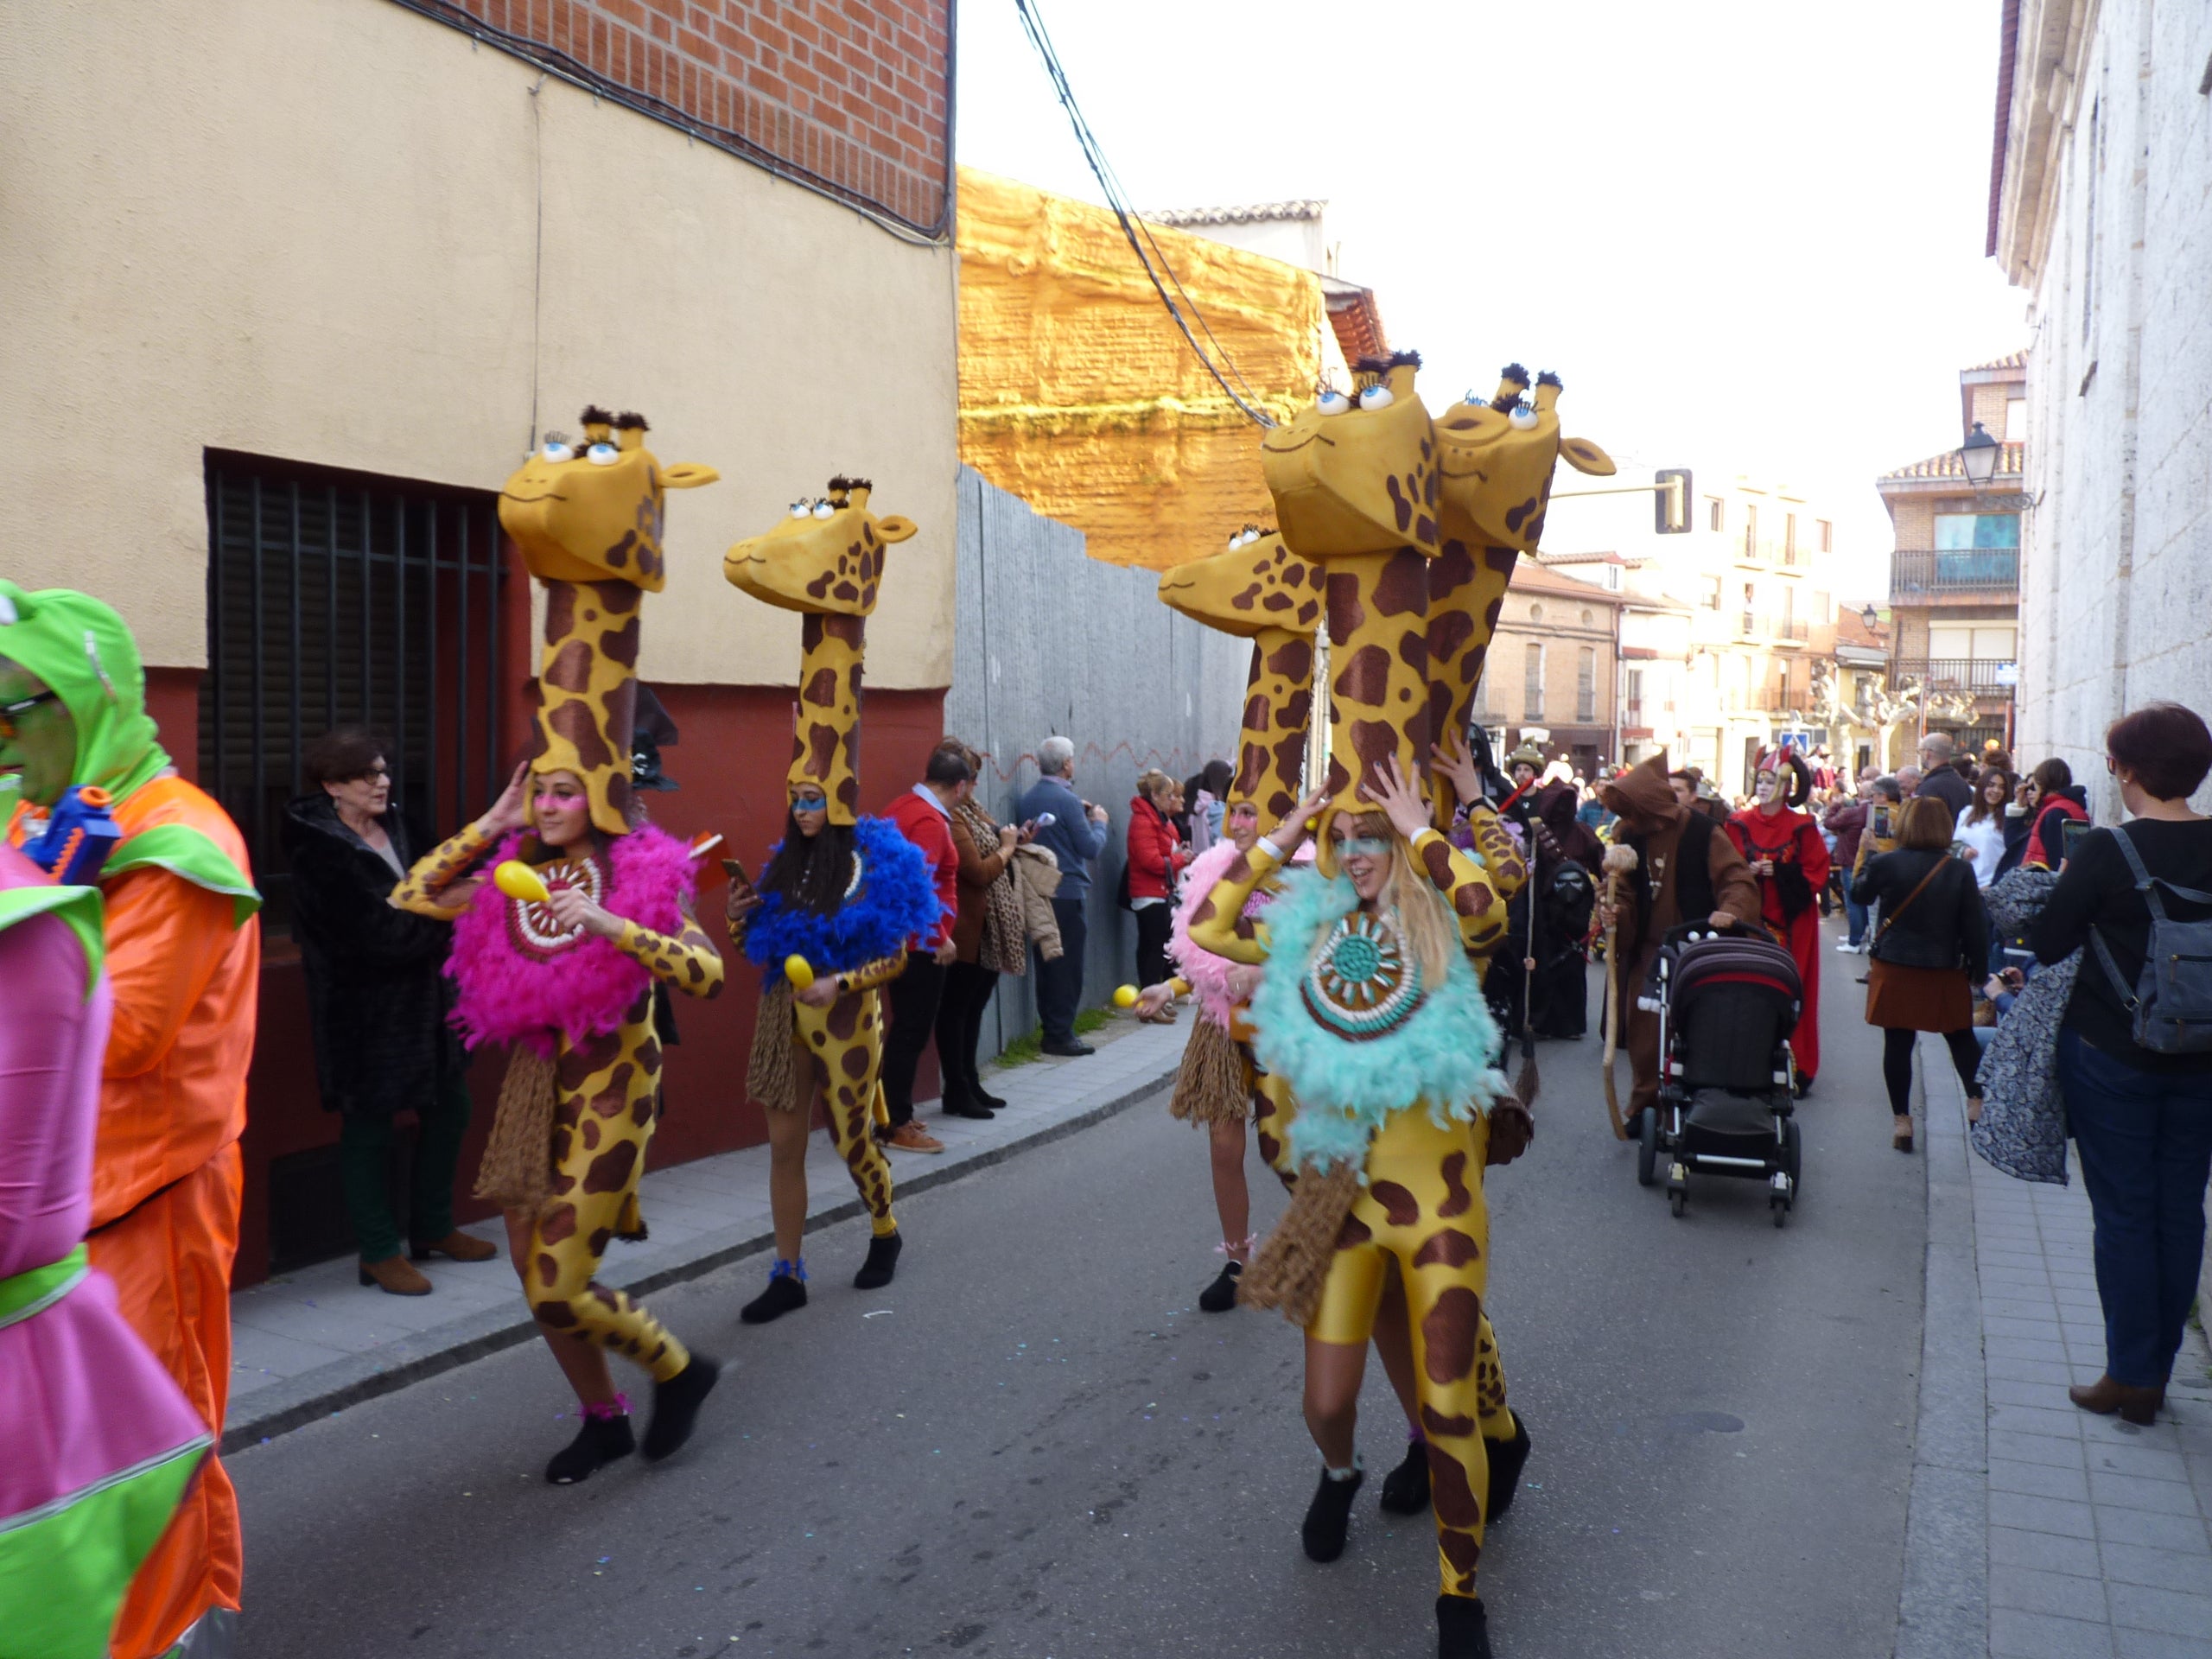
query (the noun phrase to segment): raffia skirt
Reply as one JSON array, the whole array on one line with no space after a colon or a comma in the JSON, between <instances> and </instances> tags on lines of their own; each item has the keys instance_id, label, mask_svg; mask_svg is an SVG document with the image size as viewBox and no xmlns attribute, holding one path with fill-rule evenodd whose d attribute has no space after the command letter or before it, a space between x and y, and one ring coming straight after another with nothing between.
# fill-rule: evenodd
<instances>
[{"instance_id":1,"label":"raffia skirt","mask_svg":"<svg viewBox=\"0 0 2212 1659\"><path fill-rule=\"evenodd\" d=\"M1866 1020L1870 1026L1940 1034L1967 1029L1973 1023L1972 990L1964 968L1936 969L1904 966L1876 960L1869 964Z\"/></svg>"}]
</instances>

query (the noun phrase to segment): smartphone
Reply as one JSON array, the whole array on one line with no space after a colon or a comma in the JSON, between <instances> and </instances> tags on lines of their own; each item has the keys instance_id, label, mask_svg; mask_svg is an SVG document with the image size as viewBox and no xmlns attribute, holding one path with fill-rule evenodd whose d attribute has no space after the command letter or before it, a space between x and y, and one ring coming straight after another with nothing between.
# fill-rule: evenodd
<instances>
[{"instance_id":1,"label":"smartphone","mask_svg":"<svg viewBox=\"0 0 2212 1659\"><path fill-rule=\"evenodd\" d=\"M2074 855L2079 840L2094 827L2086 822L2069 819L2063 825L2062 831L2062 860L2069 859Z\"/></svg>"},{"instance_id":2,"label":"smartphone","mask_svg":"<svg viewBox=\"0 0 2212 1659\"><path fill-rule=\"evenodd\" d=\"M1968 845L1961 840L1955 840L1949 846L1948 852L1949 856L1964 861Z\"/></svg>"},{"instance_id":3,"label":"smartphone","mask_svg":"<svg viewBox=\"0 0 2212 1659\"><path fill-rule=\"evenodd\" d=\"M1889 839L1891 834L1891 809L1887 804L1875 805L1871 815L1871 827L1872 835L1878 840Z\"/></svg>"},{"instance_id":4,"label":"smartphone","mask_svg":"<svg viewBox=\"0 0 2212 1659\"><path fill-rule=\"evenodd\" d=\"M734 887L742 890L752 890L753 883L741 860L732 857L718 860L720 866L730 879Z\"/></svg>"}]
</instances>

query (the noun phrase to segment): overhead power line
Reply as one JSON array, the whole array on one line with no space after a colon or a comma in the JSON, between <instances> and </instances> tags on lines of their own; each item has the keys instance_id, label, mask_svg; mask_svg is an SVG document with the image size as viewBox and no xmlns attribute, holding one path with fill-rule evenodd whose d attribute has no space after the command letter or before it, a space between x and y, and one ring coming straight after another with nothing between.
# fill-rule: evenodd
<instances>
[{"instance_id":1,"label":"overhead power line","mask_svg":"<svg viewBox=\"0 0 2212 1659\"><path fill-rule=\"evenodd\" d=\"M1043 22L1031 0L1014 0L1026 34L1039 54L1057 97L1069 118L1078 145L1124 235L1162 302L1194 353L1234 405L1257 425L1270 429L1277 423L1252 400L1258 397L1178 278L1144 222L1129 206L1127 195L1083 114Z\"/></svg>"}]
</instances>

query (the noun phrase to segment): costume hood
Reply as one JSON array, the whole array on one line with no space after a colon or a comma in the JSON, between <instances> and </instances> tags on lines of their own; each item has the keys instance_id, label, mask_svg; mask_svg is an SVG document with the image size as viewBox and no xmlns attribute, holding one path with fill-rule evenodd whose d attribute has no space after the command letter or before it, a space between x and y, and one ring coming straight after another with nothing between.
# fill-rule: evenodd
<instances>
[{"instance_id":1,"label":"costume hood","mask_svg":"<svg viewBox=\"0 0 2212 1659\"><path fill-rule=\"evenodd\" d=\"M1599 787L1600 798L1607 808L1624 818L1637 822L1671 823L1679 820L1683 810L1675 798L1669 779L1668 754L1663 750Z\"/></svg>"},{"instance_id":2,"label":"costume hood","mask_svg":"<svg viewBox=\"0 0 2212 1659\"><path fill-rule=\"evenodd\" d=\"M144 673L135 642L120 617L109 606L81 592L60 588L28 593L12 582L0 579L0 655L20 664L59 694L75 722L78 748L72 783L100 787L120 802L172 765L159 742L158 728L144 709Z\"/></svg>"}]
</instances>

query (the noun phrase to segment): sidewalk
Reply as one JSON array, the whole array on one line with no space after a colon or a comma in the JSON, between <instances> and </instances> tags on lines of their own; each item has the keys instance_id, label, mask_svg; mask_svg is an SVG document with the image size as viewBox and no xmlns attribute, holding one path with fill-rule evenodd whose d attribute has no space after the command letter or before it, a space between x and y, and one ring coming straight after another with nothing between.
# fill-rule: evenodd
<instances>
[{"instance_id":1,"label":"sidewalk","mask_svg":"<svg viewBox=\"0 0 2212 1659\"><path fill-rule=\"evenodd\" d=\"M495 1218L467 1230L503 1245L497 1261L464 1266L441 1260L418 1265L437 1285L432 1295L406 1299L359 1287L352 1256L302 1269L232 1294L233 1363L224 1451L236 1451L377 1395L531 1338L535 1331L505 1255L503 1229ZM1075 1132L1142 1100L1172 1081L1189 1027L1189 1020L1172 1028L1116 1020L1090 1037L1098 1052L1084 1058L1040 1061L991 1074L991 1085L1009 1104L989 1122L938 1117L925 1102L919 1113L947 1147L943 1154L892 1154L893 1178L901 1198L959 1179L1025 1148ZM614 1244L601 1275L606 1283L641 1295L772 1248L766 1144L648 1173L639 1195L651 1236L641 1244ZM822 1131L808 1147L809 1231L861 1213L849 1175Z\"/></svg>"},{"instance_id":2,"label":"sidewalk","mask_svg":"<svg viewBox=\"0 0 2212 1659\"><path fill-rule=\"evenodd\" d=\"M2092 1267L2090 1210L2076 1164L2068 1187L2018 1182L1987 1166L1966 1143L1963 1095L1938 1041L1921 1045L1930 1210L1921 1403L1897 1644L1897 1659L1956 1659L1966 1654L2033 1659L2212 1659L2212 1363L2201 1328L2188 1332L2159 1423L2142 1429L2078 1411L2064 1397L2068 1383L2094 1382L2103 1370L2103 1325Z\"/></svg>"}]
</instances>

